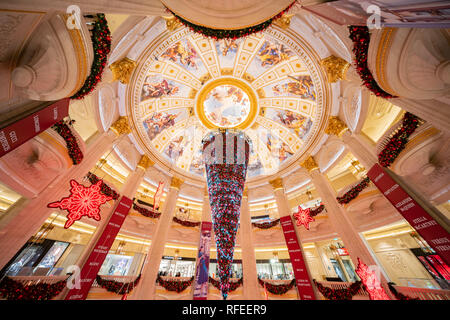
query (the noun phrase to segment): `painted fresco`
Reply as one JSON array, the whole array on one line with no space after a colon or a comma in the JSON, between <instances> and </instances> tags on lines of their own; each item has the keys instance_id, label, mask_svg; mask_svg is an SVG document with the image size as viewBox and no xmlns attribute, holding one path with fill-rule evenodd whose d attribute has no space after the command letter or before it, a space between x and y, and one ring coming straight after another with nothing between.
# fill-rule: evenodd
<instances>
[{"instance_id":1,"label":"painted fresco","mask_svg":"<svg viewBox=\"0 0 450 320\"><path fill-rule=\"evenodd\" d=\"M314 101L316 101L316 94L313 82L309 75L301 75L296 77L290 77L295 81L289 80L283 80L274 85L269 86L264 88L266 96L293 96Z\"/></svg>"},{"instance_id":2,"label":"painted fresco","mask_svg":"<svg viewBox=\"0 0 450 320\"><path fill-rule=\"evenodd\" d=\"M180 66L198 77L198 78L207 73L207 70L204 65L200 57L189 40L183 39L173 45L164 52L161 56L162 60L170 61Z\"/></svg>"},{"instance_id":3,"label":"painted fresco","mask_svg":"<svg viewBox=\"0 0 450 320\"><path fill-rule=\"evenodd\" d=\"M174 81L165 79L160 75L149 75L146 79L143 85L141 95L141 101L143 101L154 98L158 98L176 96L187 96L190 89L183 85L179 84Z\"/></svg>"},{"instance_id":4,"label":"painted fresco","mask_svg":"<svg viewBox=\"0 0 450 320\"><path fill-rule=\"evenodd\" d=\"M294 52L286 46L274 40L269 41L267 39L259 49L254 58L248 67L247 72L256 78L270 68L294 56Z\"/></svg>"},{"instance_id":5,"label":"painted fresco","mask_svg":"<svg viewBox=\"0 0 450 320\"><path fill-rule=\"evenodd\" d=\"M215 41L215 45L221 68L233 68L236 56L241 40L225 39Z\"/></svg>"},{"instance_id":6,"label":"painted fresco","mask_svg":"<svg viewBox=\"0 0 450 320\"><path fill-rule=\"evenodd\" d=\"M152 114L145 120L143 122L144 127L147 132L149 138L152 140L159 134L164 130L172 126L177 122L187 117L187 111L184 109L179 109L170 111L162 112L155 112Z\"/></svg>"},{"instance_id":7,"label":"painted fresco","mask_svg":"<svg viewBox=\"0 0 450 320\"><path fill-rule=\"evenodd\" d=\"M163 153L174 162L176 162L183 154L183 152L189 143L190 141L189 137L190 136L180 135L171 140L164 150Z\"/></svg>"},{"instance_id":8,"label":"painted fresco","mask_svg":"<svg viewBox=\"0 0 450 320\"><path fill-rule=\"evenodd\" d=\"M257 130L259 139L259 143L263 143L272 157L278 162L281 163L287 159L294 154L288 145L282 140L272 132L261 126Z\"/></svg>"},{"instance_id":9,"label":"painted fresco","mask_svg":"<svg viewBox=\"0 0 450 320\"><path fill-rule=\"evenodd\" d=\"M205 167L203 159L203 157L201 149L198 149L195 153L192 160L189 170L191 173L196 174L203 176L205 173Z\"/></svg>"},{"instance_id":10,"label":"painted fresco","mask_svg":"<svg viewBox=\"0 0 450 320\"><path fill-rule=\"evenodd\" d=\"M294 133L303 141L308 134L311 128L312 124L311 118L289 110L283 110L272 108L266 108L265 111L265 117L273 120L290 129Z\"/></svg>"},{"instance_id":11,"label":"painted fresco","mask_svg":"<svg viewBox=\"0 0 450 320\"><path fill-rule=\"evenodd\" d=\"M204 102L204 109L206 117L214 124L221 127L233 127L238 125L246 119L250 110L250 102L247 94L237 87L228 85L222 85L213 89L207 96Z\"/></svg>"}]
</instances>

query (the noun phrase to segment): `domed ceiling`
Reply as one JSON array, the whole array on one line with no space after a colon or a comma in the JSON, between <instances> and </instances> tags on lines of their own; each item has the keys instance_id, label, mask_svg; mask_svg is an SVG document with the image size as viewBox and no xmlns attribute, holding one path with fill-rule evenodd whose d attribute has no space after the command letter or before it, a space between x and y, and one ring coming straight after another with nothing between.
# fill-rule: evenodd
<instances>
[{"instance_id":1,"label":"domed ceiling","mask_svg":"<svg viewBox=\"0 0 450 320\"><path fill-rule=\"evenodd\" d=\"M130 103L129 112L135 138L141 148L175 169L200 177L205 175L201 152L201 139L213 128L233 128L242 130L252 139L252 147L247 178L276 173L282 167L298 158L311 147L323 124L324 106L324 87L314 59L299 42L286 34L281 29L269 28L266 32L235 40L212 40L193 33L183 28L156 39L147 49L143 56L138 73L129 89Z\"/></svg>"}]
</instances>

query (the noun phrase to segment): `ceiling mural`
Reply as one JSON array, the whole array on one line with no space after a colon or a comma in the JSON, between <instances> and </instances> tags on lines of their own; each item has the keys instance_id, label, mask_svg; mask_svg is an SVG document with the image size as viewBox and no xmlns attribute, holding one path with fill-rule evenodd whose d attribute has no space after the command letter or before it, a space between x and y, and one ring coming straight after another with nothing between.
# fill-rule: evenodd
<instances>
[{"instance_id":1,"label":"ceiling mural","mask_svg":"<svg viewBox=\"0 0 450 320\"><path fill-rule=\"evenodd\" d=\"M218 128L235 128L245 131L252 141L248 173L248 178L275 173L286 162L303 151L317 131L317 119L320 115L322 94L318 95L319 80L316 72L310 73L310 64L287 37L278 35L274 31L261 33L237 40L213 40L202 37L182 28L157 45L141 70L133 90L134 104L131 110L141 145L158 157L170 162L174 167L196 176L205 176L205 167L202 161L201 140L210 130Z\"/></svg>"}]
</instances>

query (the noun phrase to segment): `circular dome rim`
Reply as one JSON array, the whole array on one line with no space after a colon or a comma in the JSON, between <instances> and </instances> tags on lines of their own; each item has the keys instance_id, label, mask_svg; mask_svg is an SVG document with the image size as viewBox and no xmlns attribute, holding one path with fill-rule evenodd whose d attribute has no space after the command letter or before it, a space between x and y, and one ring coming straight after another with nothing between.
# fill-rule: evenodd
<instances>
[{"instance_id":1,"label":"circular dome rim","mask_svg":"<svg viewBox=\"0 0 450 320\"><path fill-rule=\"evenodd\" d=\"M308 71L315 84L318 91L316 114L319 116L314 119L317 125L313 125L312 131L315 129L308 137L307 146L301 151L296 153L291 157L282 163L276 172L268 174L261 174L247 179L246 183L249 187L258 186L278 177L282 177L300 168L299 162L311 154L311 151L324 142L323 139L325 126L331 113L331 107L332 99L330 99L332 90L325 74L320 65L321 56L306 42L304 38L292 29L282 29L277 26L273 25L263 32L272 32L268 37L277 39L274 35L283 35L290 39L289 46L294 52L299 57L304 61L305 57L310 63L310 67L308 67ZM171 36L175 33L182 31L186 32L185 36L193 33L184 27L173 32L171 32L166 29L154 38L149 45L137 55L137 65L127 85L118 84L125 87L125 113L129 120L129 124L134 142L138 145L137 147L151 158L159 168L170 175L175 175L188 183L206 185L206 181L204 177L190 172L184 169L180 168L175 164L170 162L157 150L153 146L149 146L142 137L136 125L139 119L135 118L136 113L132 110L138 107L134 105L135 88L139 76L143 73L146 62L153 56L154 50L163 44ZM319 105L322 111L319 113ZM296 47L301 50L293 48Z\"/></svg>"},{"instance_id":2,"label":"circular dome rim","mask_svg":"<svg viewBox=\"0 0 450 320\"><path fill-rule=\"evenodd\" d=\"M194 107L195 113L203 125L209 129L212 130L220 128L244 130L252 125L256 119L260 109L259 100L257 95L251 85L243 79L231 76L225 75L220 77L208 80L197 93L194 99ZM221 85L231 85L237 87L246 93L250 100L250 110L245 120L235 126L229 127L220 127L213 123L204 112L204 104L206 96L215 88Z\"/></svg>"}]
</instances>

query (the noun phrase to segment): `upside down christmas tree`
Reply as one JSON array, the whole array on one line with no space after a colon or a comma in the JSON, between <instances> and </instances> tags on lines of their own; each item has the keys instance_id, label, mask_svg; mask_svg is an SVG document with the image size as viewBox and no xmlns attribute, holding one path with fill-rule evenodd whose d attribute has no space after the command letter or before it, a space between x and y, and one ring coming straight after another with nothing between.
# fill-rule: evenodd
<instances>
[{"instance_id":1,"label":"upside down christmas tree","mask_svg":"<svg viewBox=\"0 0 450 320\"><path fill-rule=\"evenodd\" d=\"M249 157L250 145L248 137L243 132L232 130L220 130L209 134L203 141L203 156L205 164L209 197L210 204L217 251L218 274L220 281L220 290L224 299L226 299L230 288L230 284L229 280L232 273L232 264L237 230L239 226L240 210L241 202L246 176Z\"/></svg>"}]
</instances>

